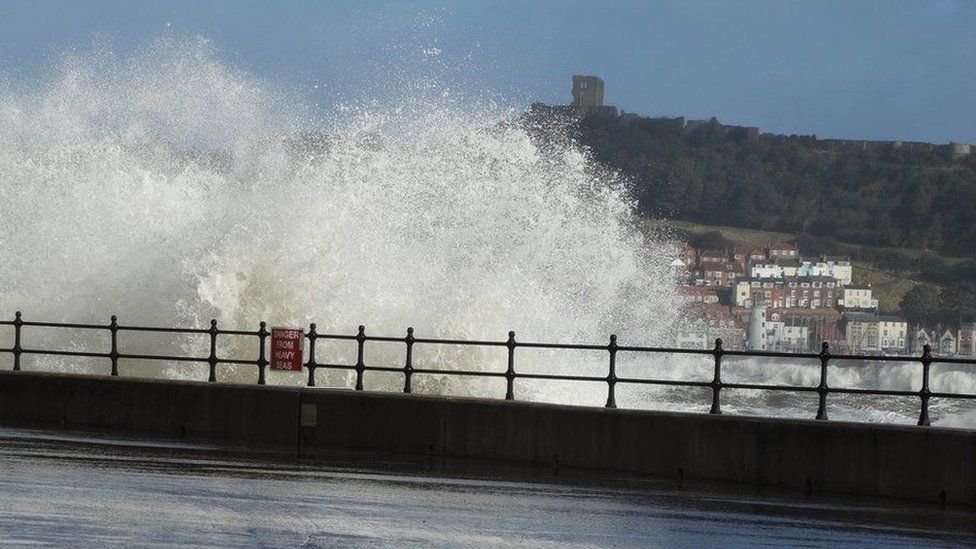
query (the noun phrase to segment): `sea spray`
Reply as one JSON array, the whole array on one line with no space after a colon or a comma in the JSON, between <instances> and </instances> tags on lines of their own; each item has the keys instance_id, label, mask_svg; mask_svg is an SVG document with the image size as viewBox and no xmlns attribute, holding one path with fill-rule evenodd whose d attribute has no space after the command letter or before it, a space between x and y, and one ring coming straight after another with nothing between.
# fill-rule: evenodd
<instances>
[{"instance_id":1,"label":"sea spray","mask_svg":"<svg viewBox=\"0 0 976 549\"><path fill-rule=\"evenodd\" d=\"M405 97L399 105L345 109L324 127L307 119L307 110L276 95L270 86L221 64L204 46L167 43L127 60L99 54L68 60L33 92L5 92L0 101L0 209L2 310L22 309L32 319L105 322L112 313L123 323L206 327L212 317L225 329L255 329L258 322L303 326L316 321L320 332L352 333L362 323L371 334L402 335L412 325L421 337L504 339L514 329L521 340L595 341L617 332L622 341L665 344L679 322L682 299L674 290L676 274L667 266L678 252L666 238L639 232L625 181L593 164L579 146L539 142L520 122L519 112L482 105L474 107L436 96ZM503 370L505 357L492 350L417 346L417 366ZM417 376L418 390L495 394L484 382ZM582 362L527 351L520 368L577 372ZM520 382L519 397L585 400L578 385L556 389ZM402 365L403 348L369 345L370 364ZM222 337L222 356L254 356L254 341ZM349 362L350 348L321 342L318 360ZM180 340L179 352L206 355L206 338ZM169 374L199 379L198 365L170 365ZM253 378L253 369L225 367L223 379ZM120 342L173 350L173 343L147 339ZM391 389L400 382L369 375L368 386ZM31 357L38 367L71 367L58 359ZM593 372L605 370L605 356L592 361ZM297 377L274 376L274 382L300 382ZM53 333L36 336L56 345Z\"/></svg>"}]
</instances>

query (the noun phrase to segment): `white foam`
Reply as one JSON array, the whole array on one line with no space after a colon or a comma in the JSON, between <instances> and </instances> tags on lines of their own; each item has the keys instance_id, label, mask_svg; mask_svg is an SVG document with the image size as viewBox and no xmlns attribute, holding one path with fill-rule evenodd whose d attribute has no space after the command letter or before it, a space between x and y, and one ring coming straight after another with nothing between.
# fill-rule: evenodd
<instances>
[{"instance_id":1,"label":"white foam","mask_svg":"<svg viewBox=\"0 0 976 549\"><path fill-rule=\"evenodd\" d=\"M119 314L121 323L206 326L213 317L226 329L256 329L258 323L302 325L317 321L319 330L352 333L363 323L371 334L402 335L410 325L419 336L504 339L513 329L521 340L605 341L612 330L629 342L665 343L679 318L680 302L668 263L677 249L663 237L647 241L636 229L633 205L620 179L596 167L581 149L569 143L544 147L534 141L511 110L406 96L398 106L349 108L322 130L326 147L297 147L295 138L313 126L304 107L276 94L273 87L218 62L205 45L165 41L128 60L96 53L67 60L34 90L0 95L0 285L0 310L22 309L30 319L106 322L110 314ZM485 351L417 347L418 362L453 367L504 369L504 356ZM402 366L403 350L370 348L371 364ZM349 357L349 350L322 344L318 359ZM206 354L206 340L181 342L182 351ZM239 349L228 339L223 356L253 354L254 344ZM199 367L182 367L170 373L199 378ZM573 370L573 363L539 365L551 371ZM50 368L64 362L46 358Z\"/></svg>"}]
</instances>

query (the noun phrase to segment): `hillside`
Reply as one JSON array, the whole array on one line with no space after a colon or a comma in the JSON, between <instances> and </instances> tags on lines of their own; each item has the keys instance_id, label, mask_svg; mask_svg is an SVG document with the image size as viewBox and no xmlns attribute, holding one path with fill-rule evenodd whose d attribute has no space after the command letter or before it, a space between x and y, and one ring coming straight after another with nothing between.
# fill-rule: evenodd
<instances>
[{"instance_id":1,"label":"hillside","mask_svg":"<svg viewBox=\"0 0 976 549\"><path fill-rule=\"evenodd\" d=\"M827 253L840 253L845 244L883 249L917 249L919 256L976 257L976 155L955 157L948 147L917 143L855 142L817 139L813 136L784 136L745 131L750 129L724 126L715 121L691 124L679 119L627 116L585 116L575 124L576 139L590 150L596 160L627 175L633 181L641 213L648 217L662 217L698 223L801 235Z\"/></svg>"}]
</instances>

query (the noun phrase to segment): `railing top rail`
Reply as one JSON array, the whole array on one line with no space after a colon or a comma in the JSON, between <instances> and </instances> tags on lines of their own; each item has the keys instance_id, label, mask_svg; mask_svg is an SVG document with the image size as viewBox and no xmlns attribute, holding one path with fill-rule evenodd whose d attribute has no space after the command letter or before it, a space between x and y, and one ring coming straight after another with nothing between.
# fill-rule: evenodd
<instances>
[{"instance_id":1,"label":"railing top rail","mask_svg":"<svg viewBox=\"0 0 976 549\"><path fill-rule=\"evenodd\" d=\"M414 337L414 343L451 345L472 346L493 346L502 347L507 346L507 342L503 341L477 340L449 339L429 338Z\"/></svg>"},{"instance_id":2,"label":"railing top rail","mask_svg":"<svg viewBox=\"0 0 976 549\"><path fill-rule=\"evenodd\" d=\"M553 349L576 350L584 350L607 351L608 345L562 343L528 342L514 342L518 347L527 348Z\"/></svg>"},{"instance_id":3,"label":"railing top rail","mask_svg":"<svg viewBox=\"0 0 976 549\"><path fill-rule=\"evenodd\" d=\"M385 342L406 343L406 337L380 336L366 336L365 341L381 342ZM356 339L356 336L353 336L353 339Z\"/></svg>"},{"instance_id":4,"label":"railing top rail","mask_svg":"<svg viewBox=\"0 0 976 549\"><path fill-rule=\"evenodd\" d=\"M260 335L260 331L236 330L227 330L221 329L217 332L222 335L245 336L251 336L256 337ZM205 332L209 332L209 330L205 330Z\"/></svg>"},{"instance_id":5,"label":"railing top rail","mask_svg":"<svg viewBox=\"0 0 976 549\"><path fill-rule=\"evenodd\" d=\"M700 349L637 345L617 345L616 350L620 352L638 352L711 356L716 352L714 348ZM810 359L820 359L820 353L747 350L723 350L722 354L731 357ZM514 345L521 348L606 351L608 344L525 341L515 341ZM194 328L116 324L115 329L120 332L145 332L204 335L212 332L212 328ZM412 342L421 344L504 347L510 345L509 341L426 337L414 337ZM856 360L880 362L919 362L927 358L920 355L842 354L830 354L831 360ZM20 320L21 326L30 327L94 330L111 330L112 324L102 324L25 320ZM971 358L951 356L930 355L927 359L932 363L976 365L976 357ZM355 341L360 338L356 334L326 333L306 334L305 338L313 337L317 339ZM368 342L384 342L405 343L407 337L399 336L365 335L364 340ZM216 328L216 332L221 335L247 336L260 337L260 330L236 330ZM18 321L0 320L0 325L14 326Z\"/></svg>"},{"instance_id":6,"label":"railing top rail","mask_svg":"<svg viewBox=\"0 0 976 549\"><path fill-rule=\"evenodd\" d=\"M120 325L116 328L120 331L139 332L172 333L183 334L208 334L210 330L201 328L171 328L152 326Z\"/></svg>"},{"instance_id":7,"label":"railing top rail","mask_svg":"<svg viewBox=\"0 0 976 549\"><path fill-rule=\"evenodd\" d=\"M82 329L101 330L106 330L110 328L108 324L99 325L97 324L71 323L49 322L37 321L22 321L20 325L25 326L52 328Z\"/></svg>"},{"instance_id":8,"label":"railing top rail","mask_svg":"<svg viewBox=\"0 0 976 549\"><path fill-rule=\"evenodd\" d=\"M317 333L313 335L308 333L304 333L306 338L310 338L336 340L350 340L354 341L357 340L357 336L348 334L322 333Z\"/></svg>"},{"instance_id":9,"label":"railing top rail","mask_svg":"<svg viewBox=\"0 0 976 549\"><path fill-rule=\"evenodd\" d=\"M102 324L29 320L24 320L18 315L16 320L0 320L1 325L58 328L104 330L131 331L172 333L209 334L215 331L222 335L260 336L261 330L220 329L213 320L210 328L197 328L111 324ZM616 350L622 352L641 352L713 355L715 348L700 349L638 345L616 345ZM722 353L727 356L767 357L776 358L804 358L815 359L821 357L820 353L753 350L730 350L722 349ZM484 346L509 346L513 341L423 337L413 337L413 343ZM515 341L517 347L583 350L607 350L607 344L525 341ZM356 340L361 338L367 341L392 342L405 342L407 337L364 334L322 333L311 334L306 331L305 336L320 339ZM846 360L890 361L918 362L924 359L922 355L846 354L830 354L831 359ZM947 357L932 354L927 357L930 362L962 364L976 364L976 356L969 358L955 356Z\"/></svg>"}]
</instances>

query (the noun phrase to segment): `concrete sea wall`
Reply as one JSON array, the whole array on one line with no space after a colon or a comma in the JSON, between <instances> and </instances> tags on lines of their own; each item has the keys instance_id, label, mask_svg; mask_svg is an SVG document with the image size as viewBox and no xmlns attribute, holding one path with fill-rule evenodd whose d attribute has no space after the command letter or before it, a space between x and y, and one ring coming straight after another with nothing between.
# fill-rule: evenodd
<instances>
[{"instance_id":1,"label":"concrete sea wall","mask_svg":"<svg viewBox=\"0 0 976 549\"><path fill-rule=\"evenodd\" d=\"M954 505L976 505L976 432L970 430L620 410L459 398L365 392L330 389L232 385L23 372L0 372L0 425L96 431L208 441L290 451L309 457L333 451L391 452L401 455L507 461L521 464L638 476L738 483L816 493L833 493L894 497Z\"/></svg>"}]
</instances>

